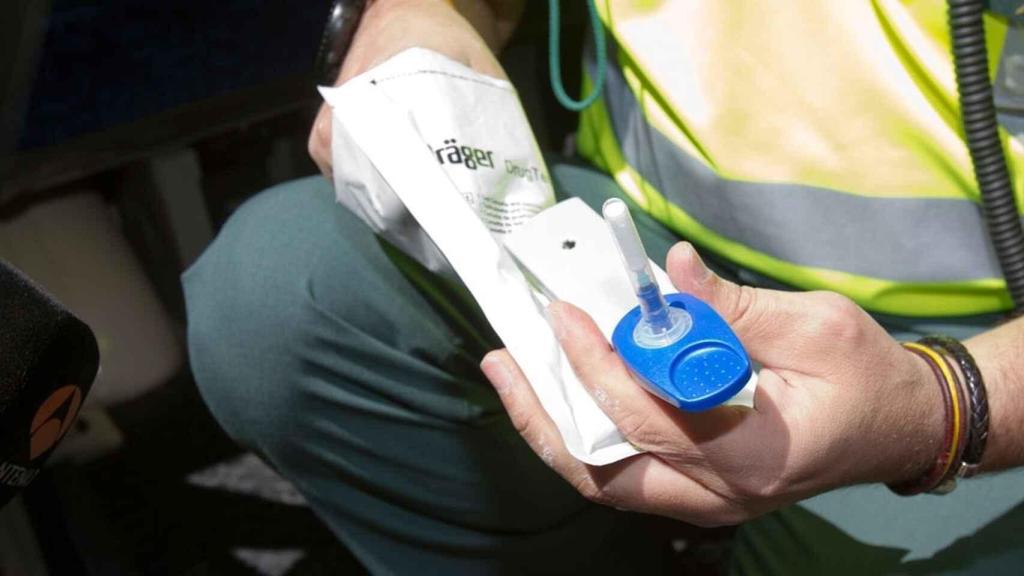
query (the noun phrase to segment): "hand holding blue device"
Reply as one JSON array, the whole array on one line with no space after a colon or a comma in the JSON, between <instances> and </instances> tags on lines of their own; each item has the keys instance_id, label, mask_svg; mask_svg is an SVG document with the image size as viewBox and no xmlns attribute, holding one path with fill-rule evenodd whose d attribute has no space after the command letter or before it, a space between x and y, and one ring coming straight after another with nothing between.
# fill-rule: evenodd
<instances>
[{"instance_id":1,"label":"hand holding blue device","mask_svg":"<svg viewBox=\"0 0 1024 576\"><path fill-rule=\"evenodd\" d=\"M685 411L702 411L719 405L731 399L756 377L749 358L741 343L726 322L708 305L694 296L682 292L663 296L652 274L650 263L627 207L621 199L611 199L604 203L603 214L615 240L639 304L623 316L613 332L612 344L629 369L650 392Z\"/></svg>"}]
</instances>

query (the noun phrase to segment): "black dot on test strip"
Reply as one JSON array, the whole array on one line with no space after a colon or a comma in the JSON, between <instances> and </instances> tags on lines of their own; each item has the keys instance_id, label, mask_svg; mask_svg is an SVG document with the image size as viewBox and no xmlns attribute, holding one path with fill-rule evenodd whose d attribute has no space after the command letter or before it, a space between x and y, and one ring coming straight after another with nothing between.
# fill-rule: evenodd
<instances>
[{"instance_id":1,"label":"black dot on test strip","mask_svg":"<svg viewBox=\"0 0 1024 576\"><path fill-rule=\"evenodd\" d=\"M571 250L575 248L576 244L575 240L569 239L567 239L563 241L562 245L562 249L565 250Z\"/></svg>"}]
</instances>

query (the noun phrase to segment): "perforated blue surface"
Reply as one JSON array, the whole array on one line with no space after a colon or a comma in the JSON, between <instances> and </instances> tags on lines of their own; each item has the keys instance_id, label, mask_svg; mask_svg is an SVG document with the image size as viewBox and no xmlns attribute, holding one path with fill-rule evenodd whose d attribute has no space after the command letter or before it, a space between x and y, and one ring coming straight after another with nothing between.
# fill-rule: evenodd
<instances>
[{"instance_id":1,"label":"perforated blue surface","mask_svg":"<svg viewBox=\"0 0 1024 576\"><path fill-rule=\"evenodd\" d=\"M649 391L681 409L688 411L702 411L724 403L740 391L751 377L752 367L748 356L739 340L721 317L705 303L691 295L678 293L665 296L669 305L686 310L692 317L693 325L690 331L678 341L666 347L654 349L640 347L633 341L633 332L641 317L639 306L627 313L616 327L612 339L613 345L633 373Z\"/></svg>"}]
</instances>

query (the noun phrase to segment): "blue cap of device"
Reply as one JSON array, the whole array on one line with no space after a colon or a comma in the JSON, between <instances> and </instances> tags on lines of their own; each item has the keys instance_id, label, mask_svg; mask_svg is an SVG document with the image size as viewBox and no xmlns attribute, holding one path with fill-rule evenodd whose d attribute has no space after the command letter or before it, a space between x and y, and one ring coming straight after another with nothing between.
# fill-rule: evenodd
<instances>
[{"instance_id":1,"label":"blue cap of device","mask_svg":"<svg viewBox=\"0 0 1024 576\"><path fill-rule=\"evenodd\" d=\"M622 318L613 332L612 343L628 367L649 391L685 411L702 411L722 404L742 390L753 377L751 362L741 343L726 322L706 303L689 294L675 293L664 295L665 301L670 307L682 310L689 315L691 322L689 330L675 341L663 347L646 347L638 344L635 337L638 325L643 321L641 307L637 306Z\"/></svg>"}]
</instances>

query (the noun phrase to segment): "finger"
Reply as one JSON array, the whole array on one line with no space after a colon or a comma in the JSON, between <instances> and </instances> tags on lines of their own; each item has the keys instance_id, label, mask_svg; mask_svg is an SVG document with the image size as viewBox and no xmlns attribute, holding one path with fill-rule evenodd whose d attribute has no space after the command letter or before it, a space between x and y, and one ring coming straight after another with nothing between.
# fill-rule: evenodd
<instances>
[{"instance_id":1,"label":"finger","mask_svg":"<svg viewBox=\"0 0 1024 576\"><path fill-rule=\"evenodd\" d=\"M633 377L619 356L610 346L594 322L585 312L565 302L554 302L547 308L557 336L576 375L600 407L629 441L641 449L658 454L668 450L675 452L690 450L695 442L713 438L733 427L743 412L714 410L688 414L683 419L677 409L646 391Z\"/></svg>"},{"instance_id":2,"label":"finger","mask_svg":"<svg viewBox=\"0 0 1024 576\"><path fill-rule=\"evenodd\" d=\"M601 494L600 500L613 503L616 507L638 512L668 516L693 524L705 527L737 524L750 516L741 503L734 499L727 498L656 457L643 455L590 471Z\"/></svg>"},{"instance_id":3,"label":"finger","mask_svg":"<svg viewBox=\"0 0 1024 576\"><path fill-rule=\"evenodd\" d=\"M630 442L646 451L656 451L663 448L660 443L663 438L661 431L673 424L663 411L664 403L654 397L635 381L621 359L612 349L592 319L583 311L568 303L556 301L549 305L548 312L557 338L577 377L603 411Z\"/></svg>"},{"instance_id":4,"label":"finger","mask_svg":"<svg viewBox=\"0 0 1024 576\"><path fill-rule=\"evenodd\" d=\"M508 352L504 349L491 352L481 362L481 369L494 387L518 433L522 436L537 455L548 465L579 489L586 489L585 483L589 481L589 474L585 466L568 452L556 426L541 405L523 373ZM575 482L584 482L579 487Z\"/></svg>"},{"instance_id":5,"label":"finger","mask_svg":"<svg viewBox=\"0 0 1024 576\"><path fill-rule=\"evenodd\" d=\"M555 426L541 406L523 374L506 350L489 353L481 363L481 369L492 383L517 430L543 461L557 472L585 497L597 503L622 509L667 515L706 525L718 525L737 521L735 512L727 502L716 494L653 456L643 455L604 466L588 466L578 461L567 451Z\"/></svg>"},{"instance_id":6,"label":"finger","mask_svg":"<svg viewBox=\"0 0 1024 576\"><path fill-rule=\"evenodd\" d=\"M601 504L629 510L666 515L704 526L734 524L747 516L733 500L721 497L718 493L654 456L643 454L605 466L589 466L578 461L567 451L557 429L540 404L525 377L506 350L489 353L480 365L484 373L492 383L517 430L538 456L588 499Z\"/></svg>"},{"instance_id":7,"label":"finger","mask_svg":"<svg viewBox=\"0 0 1024 576\"><path fill-rule=\"evenodd\" d=\"M332 178L331 137L331 109L326 103L321 105L312 127L307 145L310 156L325 177Z\"/></svg>"},{"instance_id":8,"label":"finger","mask_svg":"<svg viewBox=\"0 0 1024 576\"><path fill-rule=\"evenodd\" d=\"M767 365L802 370L822 364L823 359L829 359L840 349L839 344L851 344L866 317L865 313L848 299L833 293L823 292L786 292L738 285L714 274L703 262L690 243L682 242L670 249L665 268L677 289L694 295L713 307L733 329L751 355Z\"/></svg>"}]
</instances>

